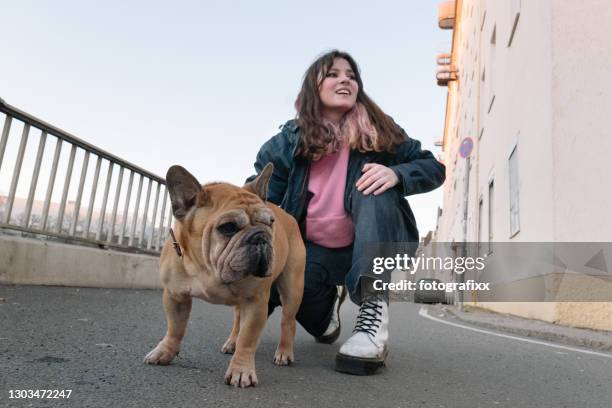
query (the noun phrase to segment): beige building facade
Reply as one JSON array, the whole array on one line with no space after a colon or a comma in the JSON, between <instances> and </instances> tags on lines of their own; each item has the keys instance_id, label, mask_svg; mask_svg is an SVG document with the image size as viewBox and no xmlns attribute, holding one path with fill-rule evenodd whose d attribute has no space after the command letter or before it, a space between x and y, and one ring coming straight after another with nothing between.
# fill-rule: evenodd
<instances>
[{"instance_id":1,"label":"beige building facade","mask_svg":"<svg viewBox=\"0 0 612 408\"><path fill-rule=\"evenodd\" d=\"M612 116L612 76L608 73L612 67L612 7L604 0L565 1L560 0L459 0L440 4L440 25L453 29L452 49L449 55L438 57L442 72L437 75L439 84L448 87L448 92L443 141L443 159L447 169L443 203L434 237L437 242L586 242L612 241L612 188L608 187L612 166L609 156L612 149L609 120ZM574 326L612 330L612 303L565 302L513 303L493 302L479 305L498 311ZM468 137L474 146L469 159L462 158L458 151ZM580 283L588 290L588 284L602 285L601 280Z\"/></svg>"}]
</instances>

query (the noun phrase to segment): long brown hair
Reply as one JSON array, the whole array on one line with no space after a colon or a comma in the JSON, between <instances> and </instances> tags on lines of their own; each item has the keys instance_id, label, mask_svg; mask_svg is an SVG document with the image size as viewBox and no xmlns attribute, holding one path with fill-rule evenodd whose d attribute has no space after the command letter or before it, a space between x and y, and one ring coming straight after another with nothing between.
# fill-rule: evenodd
<instances>
[{"instance_id":1,"label":"long brown hair","mask_svg":"<svg viewBox=\"0 0 612 408\"><path fill-rule=\"evenodd\" d=\"M396 145L404 141L404 136L399 128L365 92L357 63L348 53L337 50L332 50L322 55L314 61L305 73L301 89L296 100L295 105L297 112L297 123L301 130L300 145L296 154L312 160L317 160L324 155L338 150L340 146L340 139L344 137L350 148L362 152L374 151L378 152L383 151L393 152ZM335 58L341 58L346 60L355 74L358 85L358 92L355 106L345 114L339 126L324 119L321 114L322 104L319 94L319 87L333 65Z\"/></svg>"}]
</instances>

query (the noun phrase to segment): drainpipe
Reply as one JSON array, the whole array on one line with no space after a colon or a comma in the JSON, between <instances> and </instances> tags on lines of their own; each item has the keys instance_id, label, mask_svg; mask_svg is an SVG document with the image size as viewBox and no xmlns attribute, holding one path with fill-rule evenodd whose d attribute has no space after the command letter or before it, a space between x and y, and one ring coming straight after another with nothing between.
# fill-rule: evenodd
<instances>
[{"instance_id":1,"label":"drainpipe","mask_svg":"<svg viewBox=\"0 0 612 408\"><path fill-rule=\"evenodd\" d=\"M462 252L461 256L465 257L469 254L467 253L468 217L469 191L470 177L471 155L466 158L465 167L465 174L463 208L464 208L463 221L463 233ZM463 312L463 291L459 291L459 310ZM464 282L464 273L458 275L459 282Z\"/></svg>"}]
</instances>

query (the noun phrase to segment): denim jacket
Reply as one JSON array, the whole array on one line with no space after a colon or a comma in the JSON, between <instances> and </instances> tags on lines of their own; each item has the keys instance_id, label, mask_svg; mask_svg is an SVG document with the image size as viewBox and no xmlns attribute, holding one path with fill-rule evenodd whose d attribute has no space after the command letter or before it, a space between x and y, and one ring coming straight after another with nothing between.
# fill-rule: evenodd
<instances>
[{"instance_id":1,"label":"denim jacket","mask_svg":"<svg viewBox=\"0 0 612 408\"><path fill-rule=\"evenodd\" d=\"M306 210L311 193L307 190L310 161L302 157L295 157L300 138L299 128L295 120L290 120L281 127L281 132L269 139L261 148L256 157L255 168L258 175L269 161L274 165L274 171L270 179L267 199L282 208L297 220L305 237L304 225ZM403 197L433 190L441 185L445 179L445 166L436 160L432 153L422 149L419 141L409 138L402 128L406 140L397 147L395 153L383 152L371 152L361 153L355 150L350 151L344 199L344 207L350 214L350 204L354 186L362 174L361 170L366 163L377 163L392 168L400 181L394 188L398 189ZM401 199L398 205L407 207L407 225L413 226L410 231L411 241L419 241L419 236L414 216L406 199ZM253 180L257 175L248 177L247 182Z\"/></svg>"}]
</instances>

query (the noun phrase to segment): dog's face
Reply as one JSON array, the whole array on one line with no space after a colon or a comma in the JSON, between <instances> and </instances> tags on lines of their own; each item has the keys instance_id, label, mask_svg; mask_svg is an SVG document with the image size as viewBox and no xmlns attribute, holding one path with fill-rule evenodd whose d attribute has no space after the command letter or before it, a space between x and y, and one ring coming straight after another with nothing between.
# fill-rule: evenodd
<instances>
[{"instance_id":1,"label":"dog's face","mask_svg":"<svg viewBox=\"0 0 612 408\"><path fill-rule=\"evenodd\" d=\"M212 272L222 283L235 282L248 276L263 278L271 275L273 262L272 234L274 219L273 213L264 203L268 182L273 169L269 164L257 179L242 188L224 183L213 183L202 186L193 175L180 166L173 166L168 171L166 179L175 218L181 225L181 235L177 237L185 255L193 261L202 263L203 270Z\"/></svg>"}]
</instances>

